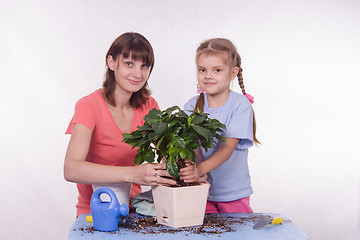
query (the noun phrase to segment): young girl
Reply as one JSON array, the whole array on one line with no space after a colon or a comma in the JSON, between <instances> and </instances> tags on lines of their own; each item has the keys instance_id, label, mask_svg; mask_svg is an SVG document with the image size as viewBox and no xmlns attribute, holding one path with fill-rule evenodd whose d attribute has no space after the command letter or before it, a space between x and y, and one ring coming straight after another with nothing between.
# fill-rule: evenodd
<instances>
[{"instance_id":1,"label":"young girl","mask_svg":"<svg viewBox=\"0 0 360 240\"><path fill-rule=\"evenodd\" d=\"M255 135L255 120L251 105L253 98L245 92L242 74L241 61L240 57L234 45L228 39L216 38L207 40L200 45L197 50L196 56L198 87L205 92L192 98L186 103L184 108L186 111L199 110L210 114L210 117L217 119L221 122L226 125L226 130L221 134L226 138L226 142L220 142L216 139L215 148L210 149L206 152L202 147L198 152L197 157L198 164L196 177L190 173L187 173L187 169L182 170L182 179L189 182L195 181L198 177L207 174L207 180L211 185L208 202L206 208L206 213L230 212L251 213L252 211L249 202L249 198L253 191L251 185L247 160L248 154L248 150L254 143L259 143ZM230 83L236 76L243 94L241 95L230 90Z\"/></svg>"},{"instance_id":2,"label":"young girl","mask_svg":"<svg viewBox=\"0 0 360 240\"><path fill-rule=\"evenodd\" d=\"M106 61L107 69L102 88L80 99L76 104L74 114L66 132L71 135L64 163L64 176L66 180L77 183L78 191L77 216L86 213L90 213L90 200L93 190L91 185L108 185L130 183L155 186L162 184L173 185L177 182L160 176L169 176L164 163L141 164L135 167L134 158L137 150L122 141L122 133L133 131L144 123L143 117L153 108L159 108L158 104L150 95L147 82L154 65L154 56L152 47L146 38L139 33L123 33L111 45L106 55ZM141 188L137 185L133 184L132 196L139 193Z\"/></svg>"}]
</instances>

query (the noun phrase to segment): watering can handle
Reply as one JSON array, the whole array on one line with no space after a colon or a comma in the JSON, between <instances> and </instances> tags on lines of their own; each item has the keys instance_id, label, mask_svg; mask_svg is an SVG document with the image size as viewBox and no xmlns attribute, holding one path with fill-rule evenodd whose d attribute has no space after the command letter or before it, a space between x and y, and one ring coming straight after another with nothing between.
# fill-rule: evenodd
<instances>
[{"instance_id":1,"label":"watering can handle","mask_svg":"<svg viewBox=\"0 0 360 240\"><path fill-rule=\"evenodd\" d=\"M115 208L120 205L119 204L118 200L114 192L110 189L106 187L102 187L98 189L93 193L93 195L91 199L92 204L96 205L100 205L102 203L100 197L100 195L104 193L109 195L111 200L110 203L110 205L108 207L111 209Z\"/></svg>"}]
</instances>

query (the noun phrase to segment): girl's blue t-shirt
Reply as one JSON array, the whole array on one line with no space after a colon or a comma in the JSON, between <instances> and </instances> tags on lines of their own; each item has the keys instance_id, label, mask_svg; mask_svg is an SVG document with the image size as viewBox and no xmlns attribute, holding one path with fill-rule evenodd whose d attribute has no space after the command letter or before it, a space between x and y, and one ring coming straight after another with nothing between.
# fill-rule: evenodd
<instances>
[{"instance_id":1,"label":"girl's blue t-shirt","mask_svg":"<svg viewBox=\"0 0 360 240\"><path fill-rule=\"evenodd\" d=\"M204 112L209 113L209 118L214 118L226 125L226 130L220 134L224 137L235 138L239 139L239 142L233 153L229 159L217 168L208 173L208 181L211 185L209 193L209 200L219 202L232 201L250 196L253 192L249 171L247 159L248 155L248 150L253 144L253 111L249 100L243 95L230 91L229 97L227 101L223 106L216 108L211 108L208 106L206 92L204 97L205 101L204 106ZM221 147L221 140L215 139L215 148L209 148L207 152L201 147L204 162ZM189 115L194 109L198 96L192 98L185 104L184 109ZM201 160L197 159L199 164Z\"/></svg>"}]
</instances>

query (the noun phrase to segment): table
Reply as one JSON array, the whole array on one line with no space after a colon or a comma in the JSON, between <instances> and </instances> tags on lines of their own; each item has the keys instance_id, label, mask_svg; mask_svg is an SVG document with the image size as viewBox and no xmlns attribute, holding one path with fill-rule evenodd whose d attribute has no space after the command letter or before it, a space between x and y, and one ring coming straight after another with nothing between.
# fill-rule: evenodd
<instances>
[{"instance_id":1,"label":"table","mask_svg":"<svg viewBox=\"0 0 360 240\"><path fill-rule=\"evenodd\" d=\"M238 239L256 240L263 239L272 240L270 239L283 240L305 240L309 238L297 226L293 224L291 220L278 214L272 213L253 213L249 214L239 213L222 213L220 214L206 214L204 220L204 225L200 226L180 228L173 228L166 226L153 224L142 229L142 227L132 229L119 227L117 231L111 232L105 232L95 231L92 227L93 223L87 223L85 219L88 214L84 214L78 217L69 231L68 240L97 239L104 239L108 240L117 239L125 239L129 240L134 239L138 240L142 239L151 240L171 239L174 240L187 238L188 239L214 239L227 239L231 240ZM280 225L272 225L255 231L252 227L258 220L265 217L282 217L285 221ZM128 218L135 220L137 227L139 222L154 218L148 217L133 213Z\"/></svg>"}]
</instances>

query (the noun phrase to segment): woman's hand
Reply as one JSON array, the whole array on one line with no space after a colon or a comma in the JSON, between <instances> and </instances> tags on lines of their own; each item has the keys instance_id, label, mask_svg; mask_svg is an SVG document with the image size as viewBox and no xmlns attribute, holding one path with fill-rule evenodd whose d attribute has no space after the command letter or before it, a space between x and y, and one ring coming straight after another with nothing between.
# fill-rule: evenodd
<instances>
[{"instance_id":1,"label":"woman's hand","mask_svg":"<svg viewBox=\"0 0 360 240\"><path fill-rule=\"evenodd\" d=\"M132 172L131 170L130 177L131 179L128 181L141 185L153 186L164 185L176 185L176 181L172 179L164 178L164 176L167 177L171 177L168 173L166 169L166 165L163 161L162 163L148 163L139 165L132 167Z\"/></svg>"},{"instance_id":2,"label":"woman's hand","mask_svg":"<svg viewBox=\"0 0 360 240\"><path fill-rule=\"evenodd\" d=\"M195 163L188 159L185 160L186 165L187 166L181 169L180 170L180 179L187 183L208 183L206 179L207 179L207 175L206 174L202 174L200 173L198 168L197 168Z\"/></svg>"},{"instance_id":3,"label":"woman's hand","mask_svg":"<svg viewBox=\"0 0 360 240\"><path fill-rule=\"evenodd\" d=\"M114 184L122 182L133 182L142 185L156 186L161 185L176 185L176 181L171 179L163 178L162 176L170 177L166 170L166 166L165 162L159 163L149 163L136 166L111 166L93 163L85 160L88 153L92 135L92 131L84 125L76 124L74 126L65 158L64 167L64 176L67 181L85 184Z\"/></svg>"}]
</instances>

